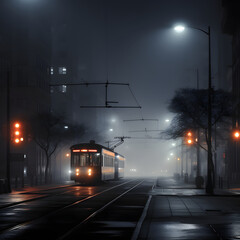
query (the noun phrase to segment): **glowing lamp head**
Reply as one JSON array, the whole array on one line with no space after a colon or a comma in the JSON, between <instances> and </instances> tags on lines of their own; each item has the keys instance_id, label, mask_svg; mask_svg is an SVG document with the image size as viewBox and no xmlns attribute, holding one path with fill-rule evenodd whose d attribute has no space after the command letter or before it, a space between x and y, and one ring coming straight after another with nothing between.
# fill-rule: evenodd
<instances>
[{"instance_id":1,"label":"glowing lamp head","mask_svg":"<svg viewBox=\"0 0 240 240\"><path fill-rule=\"evenodd\" d=\"M186 28L182 25L178 25L174 27L174 30L178 33L180 33L184 31L185 29Z\"/></svg>"},{"instance_id":2,"label":"glowing lamp head","mask_svg":"<svg viewBox=\"0 0 240 240\"><path fill-rule=\"evenodd\" d=\"M14 124L15 128L19 128L20 126L20 124L18 123L16 123Z\"/></svg>"},{"instance_id":3,"label":"glowing lamp head","mask_svg":"<svg viewBox=\"0 0 240 240\"><path fill-rule=\"evenodd\" d=\"M192 140L190 139L188 139L187 142L188 144L192 144Z\"/></svg>"}]
</instances>

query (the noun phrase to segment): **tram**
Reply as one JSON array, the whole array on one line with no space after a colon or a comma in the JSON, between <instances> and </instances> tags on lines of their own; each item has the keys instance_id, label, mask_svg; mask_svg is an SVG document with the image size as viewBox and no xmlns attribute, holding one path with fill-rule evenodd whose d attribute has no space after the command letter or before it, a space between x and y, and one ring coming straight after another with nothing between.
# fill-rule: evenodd
<instances>
[{"instance_id":1,"label":"tram","mask_svg":"<svg viewBox=\"0 0 240 240\"><path fill-rule=\"evenodd\" d=\"M84 143L78 144L71 146L71 180L80 183L88 183L99 182L107 180L115 180L124 177L124 172L125 158L121 155L108 148L105 147L99 144L97 144L92 140L88 143Z\"/></svg>"}]
</instances>

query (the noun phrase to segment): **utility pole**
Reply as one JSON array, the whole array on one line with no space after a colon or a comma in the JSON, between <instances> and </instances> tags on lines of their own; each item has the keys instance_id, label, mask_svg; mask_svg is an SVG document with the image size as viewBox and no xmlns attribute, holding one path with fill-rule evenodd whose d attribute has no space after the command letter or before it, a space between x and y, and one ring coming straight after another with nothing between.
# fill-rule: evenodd
<instances>
[{"instance_id":1,"label":"utility pole","mask_svg":"<svg viewBox=\"0 0 240 240\"><path fill-rule=\"evenodd\" d=\"M10 172L11 174L10 167L10 135L11 131L10 126L10 73L8 70L7 75L7 120L7 137L6 154L6 161L7 159L6 167L6 171L7 183L6 181L7 192L11 193L11 179Z\"/></svg>"},{"instance_id":2,"label":"utility pole","mask_svg":"<svg viewBox=\"0 0 240 240\"><path fill-rule=\"evenodd\" d=\"M207 131L208 135L207 137L208 153L207 172L207 178L206 189L206 193L211 194L213 194L213 170L212 151L212 93L211 74L211 35L210 26L208 26L208 33L207 31L208 39L208 49L209 61L208 65L209 69L208 86L208 127Z\"/></svg>"}]
</instances>

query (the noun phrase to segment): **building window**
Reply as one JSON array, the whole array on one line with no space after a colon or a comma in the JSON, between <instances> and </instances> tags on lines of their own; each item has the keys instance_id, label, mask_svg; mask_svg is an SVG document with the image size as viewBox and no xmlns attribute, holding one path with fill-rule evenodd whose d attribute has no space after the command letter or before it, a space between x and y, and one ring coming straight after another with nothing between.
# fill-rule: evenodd
<instances>
[{"instance_id":1,"label":"building window","mask_svg":"<svg viewBox=\"0 0 240 240\"><path fill-rule=\"evenodd\" d=\"M62 93L66 93L67 89L67 86L66 85L62 85L61 87L61 91Z\"/></svg>"},{"instance_id":2,"label":"building window","mask_svg":"<svg viewBox=\"0 0 240 240\"><path fill-rule=\"evenodd\" d=\"M59 74L66 74L67 72L67 71L66 67L59 67Z\"/></svg>"},{"instance_id":3,"label":"building window","mask_svg":"<svg viewBox=\"0 0 240 240\"><path fill-rule=\"evenodd\" d=\"M53 75L54 74L54 70L52 66L50 69L50 74Z\"/></svg>"}]
</instances>

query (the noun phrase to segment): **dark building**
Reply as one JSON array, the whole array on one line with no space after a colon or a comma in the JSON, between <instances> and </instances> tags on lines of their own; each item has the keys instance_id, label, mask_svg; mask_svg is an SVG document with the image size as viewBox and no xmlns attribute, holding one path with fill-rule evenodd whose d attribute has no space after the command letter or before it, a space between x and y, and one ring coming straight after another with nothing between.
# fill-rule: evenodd
<instances>
[{"instance_id":1,"label":"dark building","mask_svg":"<svg viewBox=\"0 0 240 240\"><path fill-rule=\"evenodd\" d=\"M31 119L39 113L49 112L50 108L49 82L50 78L51 44L50 8L46 8L45 1L1 1L0 6L0 88L1 95L0 108L0 124L1 128L0 141L0 154L1 158L0 169L0 173L1 185L3 185L9 175L7 169L8 164L10 161L10 173L12 186L18 187L24 184L40 184L43 173L43 167L45 163L44 156L41 150L30 137ZM15 144L11 140L10 147L10 151L7 151L7 135L6 135L8 120L11 126L16 121L20 122L24 132L24 141L20 144ZM6 118L9 110L9 119ZM7 86L9 81L9 93Z\"/></svg>"},{"instance_id":2,"label":"dark building","mask_svg":"<svg viewBox=\"0 0 240 240\"><path fill-rule=\"evenodd\" d=\"M231 78L232 82L233 104L233 112L232 125L232 129L239 129L240 119L240 23L239 6L238 1L232 0L222 0L223 13L222 26L224 33L229 34L232 38L232 74ZM233 140L233 137L230 138L229 145L228 153L226 156L227 169L227 173L228 179L230 183L240 183L240 149L239 142Z\"/></svg>"}]
</instances>

